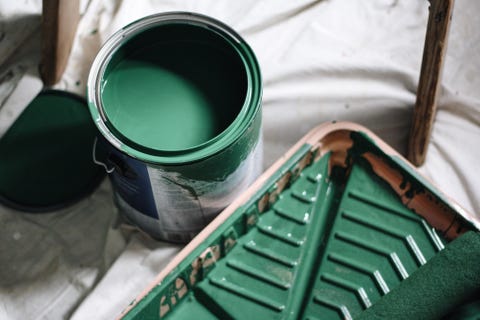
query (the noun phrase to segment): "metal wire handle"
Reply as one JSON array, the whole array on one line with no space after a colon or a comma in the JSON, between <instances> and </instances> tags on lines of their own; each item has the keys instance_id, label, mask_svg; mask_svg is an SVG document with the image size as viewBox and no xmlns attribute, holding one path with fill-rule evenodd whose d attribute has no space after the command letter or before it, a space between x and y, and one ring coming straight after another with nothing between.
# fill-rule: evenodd
<instances>
[{"instance_id":1,"label":"metal wire handle","mask_svg":"<svg viewBox=\"0 0 480 320\"><path fill-rule=\"evenodd\" d=\"M109 169L106 163L97 160L96 155L96 150L97 142L98 138L96 136L93 143L92 154L92 158L94 163L100 166L103 166L108 174L113 172L115 169L115 167L113 167Z\"/></svg>"}]
</instances>

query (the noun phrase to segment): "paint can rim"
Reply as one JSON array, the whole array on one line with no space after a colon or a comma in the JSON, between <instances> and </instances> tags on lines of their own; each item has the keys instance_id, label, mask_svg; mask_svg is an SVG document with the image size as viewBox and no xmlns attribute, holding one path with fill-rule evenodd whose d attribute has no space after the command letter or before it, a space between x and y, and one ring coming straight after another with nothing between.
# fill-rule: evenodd
<instances>
[{"instance_id":1,"label":"paint can rim","mask_svg":"<svg viewBox=\"0 0 480 320\"><path fill-rule=\"evenodd\" d=\"M238 33L220 21L204 15L190 12L167 12L148 16L133 22L119 30L108 39L98 53L91 67L87 84L88 104L94 123L105 139L117 149L134 158L147 163L168 165L193 163L212 156L220 152L237 141L243 135L260 111L261 97L262 93L260 68L253 51ZM247 90L244 101L239 113L231 124L222 132L208 141L189 148L177 150L164 150L148 148L126 138L113 127L106 114L102 99L102 82L107 68L113 56L122 45L142 32L152 28L172 24L186 24L208 29L227 41L241 59L246 72L247 80Z\"/></svg>"}]
</instances>

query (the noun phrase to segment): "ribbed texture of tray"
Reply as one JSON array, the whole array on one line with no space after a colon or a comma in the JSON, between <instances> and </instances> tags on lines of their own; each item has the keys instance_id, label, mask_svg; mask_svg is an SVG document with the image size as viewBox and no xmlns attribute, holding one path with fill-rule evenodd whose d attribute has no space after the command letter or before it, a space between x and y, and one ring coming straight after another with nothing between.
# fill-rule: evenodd
<instances>
[{"instance_id":1,"label":"ribbed texture of tray","mask_svg":"<svg viewBox=\"0 0 480 320\"><path fill-rule=\"evenodd\" d=\"M370 171L367 165L353 164L346 184L338 184L333 177L328 177L328 155L305 169L297 179L279 195L278 200L266 211L260 214L253 228L237 239L234 247L222 258L218 260L202 281L198 282L165 318L172 319L285 319L351 319L382 297L443 248L443 242L423 219L405 207L391 189Z\"/></svg>"},{"instance_id":2,"label":"ribbed texture of tray","mask_svg":"<svg viewBox=\"0 0 480 320\"><path fill-rule=\"evenodd\" d=\"M364 168L355 164L336 214L326 246L322 251L321 261L313 278L315 283L310 293L303 319L351 319L370 306L396 286L444 247L443 243L432 228L420 217L404 207L394 194Z\"/></svg>"}]
</instances>

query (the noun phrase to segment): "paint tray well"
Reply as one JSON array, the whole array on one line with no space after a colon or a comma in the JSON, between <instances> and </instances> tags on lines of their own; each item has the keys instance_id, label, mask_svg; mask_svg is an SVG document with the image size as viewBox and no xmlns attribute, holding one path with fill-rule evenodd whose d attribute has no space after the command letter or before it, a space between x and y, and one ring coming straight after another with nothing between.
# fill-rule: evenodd
<instances>
[{"instance_id":1,"label":"paint tray well","mask_svg":"<svg viewBox=\"0 0 480 320\"><path fill-rule=\"evenodd\" d=\"M365 128L349 123L336 123L321 126L311 132L259 178L251 188L226 209L183 250L156 279L122 314L124 319L237 319L352 319L378 301L443 249L448 242L469 230L478 230L478 222L424 179L399 155Z\"/></svg>"}]
</instances>

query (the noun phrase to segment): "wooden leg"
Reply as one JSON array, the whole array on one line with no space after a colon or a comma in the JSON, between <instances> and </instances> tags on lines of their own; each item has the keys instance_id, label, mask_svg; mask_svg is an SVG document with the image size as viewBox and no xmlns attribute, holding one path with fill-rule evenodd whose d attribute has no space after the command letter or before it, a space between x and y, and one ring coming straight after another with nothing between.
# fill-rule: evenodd
<instances>
[{"instance_id":1,"label":"wooden leg","mask_svg":"<svg viewBox=\"0 0 480 320\"><path fill-rule=\"evenodd\" d=\"M440 85L444 59L447 46L447 42L453 8L454 0L430 0L430 8L421 69L419 83L417 90L416 103L413 114L413 119L409 137L408 152L407 158L415 165L418 166L424 163L434 119L438 94Z\"/></svg>"},{"instance_id":2,"label":"wooden leg","mask_svg":"<svg viewBox=\"0 0 480 320\"><path fill-rule=\"evenodd\" d=\"M51 86L59 81L65 69L71 49L80 17L79 8L79 0L43 0L42 19L42 54L41 58L40 71L44 85Z\"/></svg>"}]
</instances>

